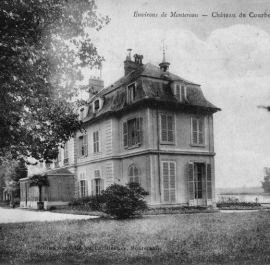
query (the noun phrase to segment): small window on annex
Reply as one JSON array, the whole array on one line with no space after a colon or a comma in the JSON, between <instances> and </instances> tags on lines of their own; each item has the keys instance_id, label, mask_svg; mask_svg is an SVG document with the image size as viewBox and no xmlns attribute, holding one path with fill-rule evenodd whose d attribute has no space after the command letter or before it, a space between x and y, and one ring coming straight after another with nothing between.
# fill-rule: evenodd
<instances>
[{"instance_id":1,"label":"small window on annex","mask_svg":"<svg viewBox=\"0 0 270 265\"><path fill-rule=\"evenodd\" d=\"M140 172L139 168L134 165L133 165L131 166L130 167L128 172L128 176L129 182L134 182L141 183L140 176Z\"/></svg>"}]
</instances>

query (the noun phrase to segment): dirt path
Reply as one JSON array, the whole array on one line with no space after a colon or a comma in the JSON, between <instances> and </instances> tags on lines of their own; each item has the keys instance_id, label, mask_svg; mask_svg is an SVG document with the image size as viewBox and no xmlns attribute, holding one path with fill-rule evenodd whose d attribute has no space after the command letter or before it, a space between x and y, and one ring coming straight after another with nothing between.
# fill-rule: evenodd
<instances>
[{"instance_id":1,"label":"dirt path","mask_svg":"<svg viewBox=\"0 0 270 265\"><path fill-rule=\"evenodd\" d=\"M66 214L47 212L29 211L21 209L9 209L1 208L0 206L0 223L14 223L23 222L44 221L49 221L70 220L81 220L86 219L99 218L96 216L80 215Z\"/></svg>"}]
</instances>

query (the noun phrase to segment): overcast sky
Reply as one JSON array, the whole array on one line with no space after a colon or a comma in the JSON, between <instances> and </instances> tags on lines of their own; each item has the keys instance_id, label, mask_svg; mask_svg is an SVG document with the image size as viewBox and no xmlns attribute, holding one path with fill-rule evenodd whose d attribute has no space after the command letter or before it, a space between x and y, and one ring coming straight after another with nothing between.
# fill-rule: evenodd
<instances>
[{"instance_id":1,"label":"overcast sky","mask_svg":"<svg viewBox=\"0 0 270 265\"><path fill-rule=\"evenodd\" d=\"M184 0L158 1L106 0L97 1L98 12L111 16L111 23L98 33L91 32L92 38L98 49L99 53L105 57L106 61L103 65L103 77L106 86L124 75L123 62L127 54L126 50L131 47L133 53L144 54L143 63L151 62L157 64L162 61L161 40L164 39L167 46L166 59L171 63L170 71L184 78L201 85L204 94L208 100L223 110L214 115L216 178L216 187L222 187L259 186L263 178L263 167L270 167L270 112L258 108L259 105L270 105L270 18L249 18L249 13L261 14L265 12L270 14L270 1L259 1ZM171 12L191 14L198 14L198 17L170 17ZM133 17L136 11L140 13L151 13L158 14L158 17ZM227 14L235 14L236 17L212 17L212 12ZM167 17L160 17L162 12L167 13ZM246 14L246 17L238 17L241 12ZM88 77L94 73L87 73Z\"/></svg>"}]
</instances>

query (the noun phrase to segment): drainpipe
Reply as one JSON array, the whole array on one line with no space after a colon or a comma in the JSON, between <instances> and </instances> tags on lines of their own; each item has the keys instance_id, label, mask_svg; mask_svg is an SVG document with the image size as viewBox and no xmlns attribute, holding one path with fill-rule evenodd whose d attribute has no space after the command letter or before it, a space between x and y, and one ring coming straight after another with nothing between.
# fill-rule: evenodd
<instances>
[{"instance_id":1,"label":"drainpipe","mask_svg":"<svg viewBox=\"0 0 270 265\"><path fill-rule=\"evenodd\" d=\"M158 152L158 170L159 186L160 201L161 203L161 169L160 152ZM158 108L156 112L157 116L157 135L158 133L157 138L157 150L160 151L160 131L159 127L160 129L159 120L159 113Z\"/></svg>"}]
</instances>

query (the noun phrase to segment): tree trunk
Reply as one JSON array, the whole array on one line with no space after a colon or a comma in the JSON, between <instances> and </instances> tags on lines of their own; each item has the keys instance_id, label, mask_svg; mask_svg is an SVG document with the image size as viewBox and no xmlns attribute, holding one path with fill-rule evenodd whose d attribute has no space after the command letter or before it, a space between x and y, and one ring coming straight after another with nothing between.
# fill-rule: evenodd
<instances>
[{"instance_id":1,"label":"tree trunk","mask_svg":"<svg viewBox=\"0 0 270 265\"><path fill-rule=\"evenodd\" d=\"M42 186L39 186L39 202L43 201L42 200Z\"/></svg>"},{"instance_id":2,"label":"tree trunk","mask_svg":"<svg viewBox=\"0 0 270 265\"><path fill-rule=\"evenodd\" d=\"M14 200L14 195L12 190L10 193L10 207L13 208L15 207Z\"/></svg>"}]
</instances>

